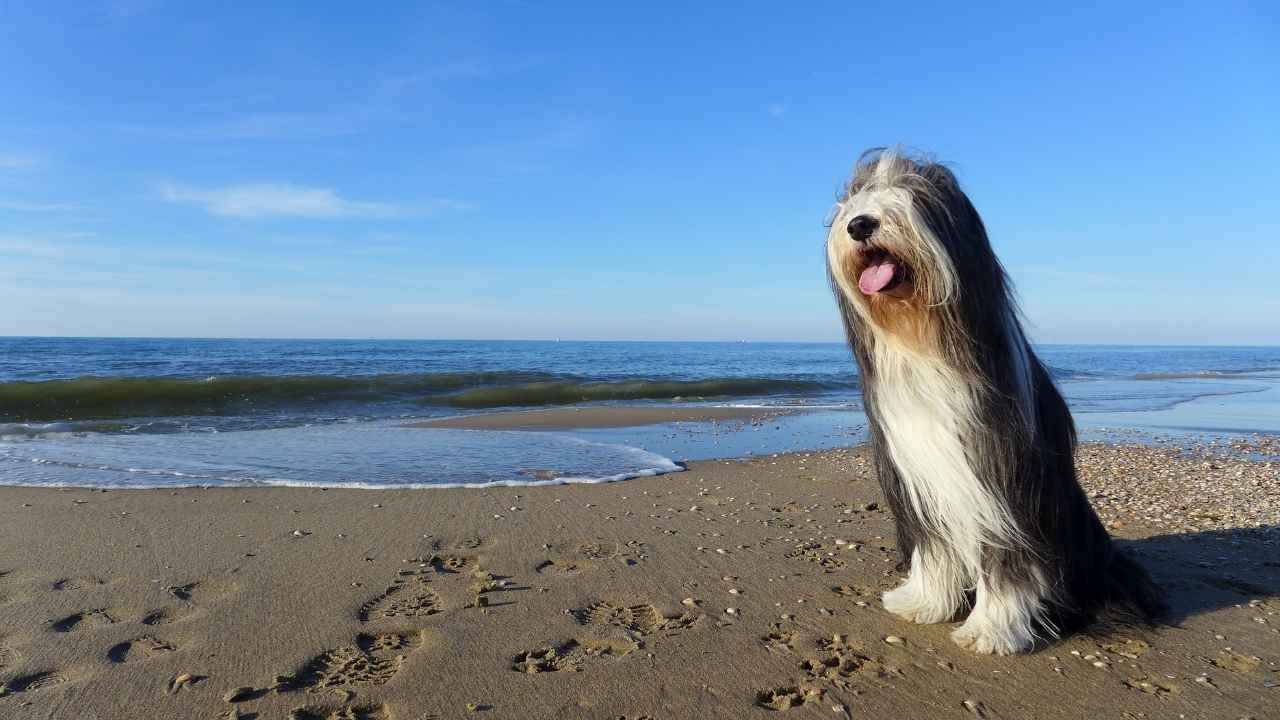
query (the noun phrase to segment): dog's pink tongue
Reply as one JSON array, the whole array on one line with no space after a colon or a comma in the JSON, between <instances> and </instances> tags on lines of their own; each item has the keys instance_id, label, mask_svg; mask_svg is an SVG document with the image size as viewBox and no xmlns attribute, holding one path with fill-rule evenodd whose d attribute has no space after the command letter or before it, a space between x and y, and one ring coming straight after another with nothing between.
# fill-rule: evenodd
<instances>
[{"instance_id":1,"label":"dog's pink tongue","mask_svg":"<svg viewBox=\"0 0 1280 720\"><path fill-rule=\"evenodd\" d=\"M894 262L886 259L865 268L860 275L858 283L859 288L865 295L871 295L879 292L891 283L897 270Z\"/></svg>"}]
</instances>

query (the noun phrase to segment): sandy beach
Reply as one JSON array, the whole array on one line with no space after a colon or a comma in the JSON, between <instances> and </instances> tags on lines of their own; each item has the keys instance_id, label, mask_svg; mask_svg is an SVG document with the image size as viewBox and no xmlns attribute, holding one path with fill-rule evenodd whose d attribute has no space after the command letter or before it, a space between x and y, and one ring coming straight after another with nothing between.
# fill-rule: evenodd
<instances>
[{"instance_id":1,"label":"sandy beach","mask_svg":"<svg viewBox=\"0 0 1280 720\"><path fill-rule=\"evenodd\" d=\"M1279 2L1058 4L770 3L192 3L109 0L5 3L0 34L0 256L0 720L1280 720L1280 217L1272 212L1279 176Z\"/></svg>"},{"instance_id":2,"label":"sandy beach","mask_svg":"<svg viewBox=\"0 0 1280 720\"><path fill-rule=\"evenodd\" d=\"M687 472L610 484L471 490L196 489L109 491L0 487L0 716L7 718L293 718L425 720L429 718L733 718L752 717L939 718L1275 718L1280 699L1280 570L1274 499L1280 492L1274 463L1186 455L1172 448L1085 445L1081 473L1113 531L1168 590L1175 613L1168 626L1070 638L1026 656L1003 658L973 656L948 640L949 626L911 626L882 611L877 594L898 582L891 526L863 449L692 463ZM1171 506L1124 496L1145 482ZM1241 516L1213 510L1238 505Z\"/></svg>"}]
</instances>

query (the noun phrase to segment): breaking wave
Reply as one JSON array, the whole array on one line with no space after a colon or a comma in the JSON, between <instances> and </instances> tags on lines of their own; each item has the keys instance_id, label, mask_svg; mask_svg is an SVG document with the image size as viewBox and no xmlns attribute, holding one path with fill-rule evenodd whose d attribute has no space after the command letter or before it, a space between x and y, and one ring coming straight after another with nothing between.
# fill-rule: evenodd
<instances>
[{"instance_id":1,"label":"breaking wave","mask_svg":"<svg viewBox=\"0 0 1280 720\"><path fill-rule=\"evenodd\" d=\"M0 422L35 422L101 420L146 417L215 416L401 404L409 408L426 405L478 408L553 405L595 401L685 399L779 395L811 395L838 389L856 389L856 384L773 378L719 378L696 380L631 379L604 381L526 372L475 372L348 376L310 375L278 376L220 376L204 378L137 377L111 378L97 377L0 383Z\"/></svg>"}]
</instances>

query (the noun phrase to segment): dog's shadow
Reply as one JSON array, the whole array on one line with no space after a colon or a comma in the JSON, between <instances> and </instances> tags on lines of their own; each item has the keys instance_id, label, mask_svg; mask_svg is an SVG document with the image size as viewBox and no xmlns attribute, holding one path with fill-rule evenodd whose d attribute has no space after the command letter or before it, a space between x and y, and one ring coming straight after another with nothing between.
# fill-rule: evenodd
<instances>
[{"instance_id":1,"label":"dog's shadow","mask_svg":"<svg viewBox=\"0 0 1280 720\"><path fill-rule=\"evenodd\" d=\"M1187 618L1222 608L1243 604L1255 599L1266 599L1280 596L1280 525L1254 529L1238 529L1161 535L1138 539L1115 538L1117 546L1142 563L1165 592L1170 612L1164 623L1178 625Z\"/></svg>"}]
</instances>

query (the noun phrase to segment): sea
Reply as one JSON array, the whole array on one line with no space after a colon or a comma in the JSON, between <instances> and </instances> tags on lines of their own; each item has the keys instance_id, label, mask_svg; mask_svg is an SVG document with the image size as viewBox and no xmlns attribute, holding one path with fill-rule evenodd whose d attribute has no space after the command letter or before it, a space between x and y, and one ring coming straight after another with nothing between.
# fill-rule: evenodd
<instances>
[{"instance_id":1,"label":"sea","mask_svg":"<svg viewBox=\"0 0 1280 720\"><path fill-rule=\"evenodd\" d=\"M0 484L118 488L197 486L297 486L371 488L475 487L614 481L681 471L687 461L850 446L866 439L858 376L847 347L837 343L588 342L67 338L0 337ZM1280 433L1280 347L1213 347L1045 345L1036 348L1066 398L1084 439L1120 442L1182 442ZM410 427L417 420L506 410L589 405L700 405L798 409L765 422L736 421L546 431L474 430Z\"/></svg>"}]
</instances>

